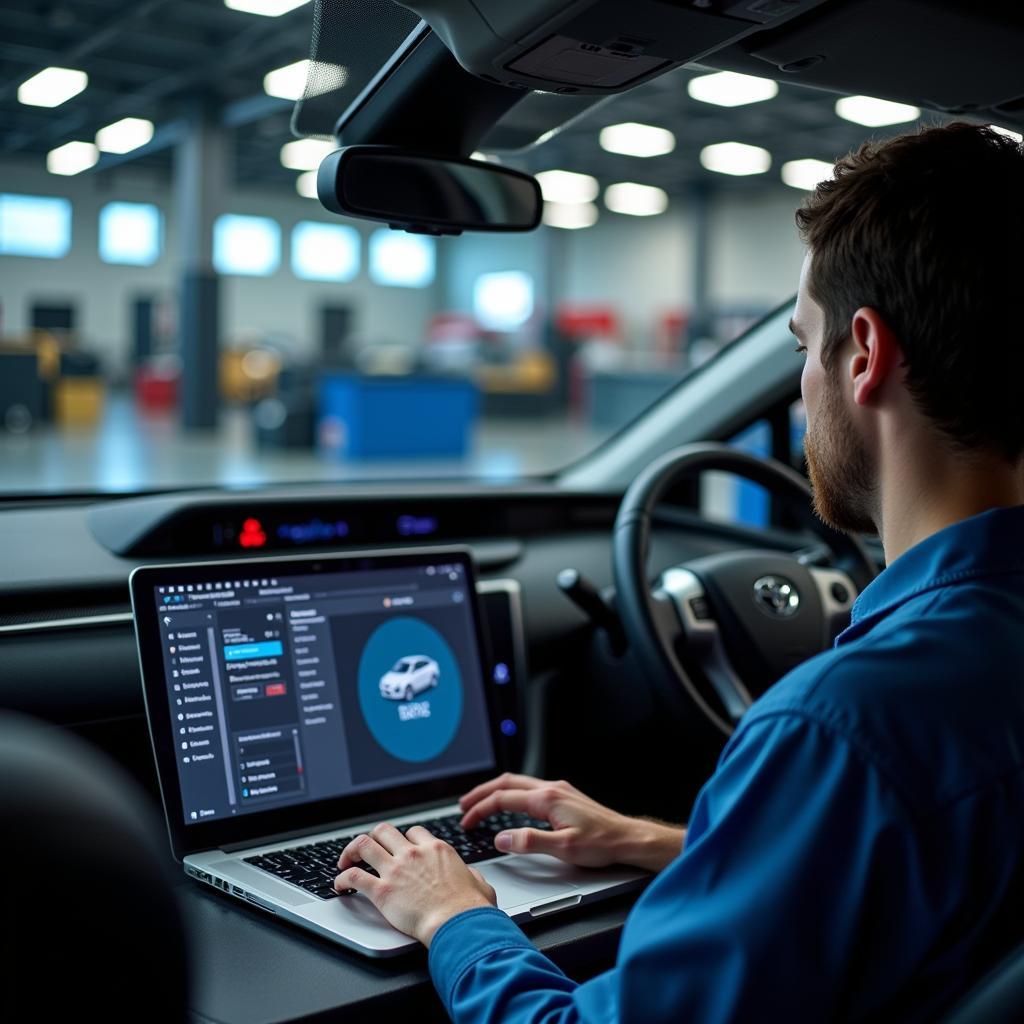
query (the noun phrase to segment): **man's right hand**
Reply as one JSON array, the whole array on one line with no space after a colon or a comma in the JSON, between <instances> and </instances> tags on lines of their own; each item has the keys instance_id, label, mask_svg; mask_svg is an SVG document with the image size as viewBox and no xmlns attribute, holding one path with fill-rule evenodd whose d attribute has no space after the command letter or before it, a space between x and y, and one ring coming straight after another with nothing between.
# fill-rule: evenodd
<instances>
[{"instance_id":1,"label":"man's right hand","mask_svg":"<svg viewBox=\"0 0 1024 1024\"><path fill-rule=\"evenodd\" d=\"M685 829L646 819L628 817L599 804L565 781L546 781L529 776L506 773L478 786L461 798L460 806L464 813L461 826L468 831L490 815L502 811L523 812L550 823L551 831L529 828L510 829L497 834L495 844L500 851L521 853L547 853L575 865L593 867L621 864L659 871L681 852Z\"/></svg>"}]
</instances>

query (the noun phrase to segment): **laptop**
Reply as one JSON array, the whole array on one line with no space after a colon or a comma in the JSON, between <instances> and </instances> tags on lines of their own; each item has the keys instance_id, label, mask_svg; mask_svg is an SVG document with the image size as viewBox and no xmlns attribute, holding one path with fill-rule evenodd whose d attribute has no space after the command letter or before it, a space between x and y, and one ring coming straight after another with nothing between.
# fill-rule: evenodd
<instances>
[{"instance_id":1,"label":"laptop","mask_svg":"<svg viewBox=\"0 0 1024 1024\"><path fill-rule=\"evenodd\" d=\"M391 926L363 894L334 892L337 859L347 841L385 819L403 829L418 823L450 842L495 888L499 908L520 922L642 886L649 874L631 868L577 869L547 855L499 854L492 839L499 829L529 823L522 815L503 815L466 834L459 827L458 796L508 767L506 733L516 729L497 690L511 683L506 664L487 672L477 582L469 550L455 547L325 556L294 556L138 567L130 584L146 711L173 854L189 876L228 895L368 956L393 957L418 944Z\"/></svg>"}]
</instances>

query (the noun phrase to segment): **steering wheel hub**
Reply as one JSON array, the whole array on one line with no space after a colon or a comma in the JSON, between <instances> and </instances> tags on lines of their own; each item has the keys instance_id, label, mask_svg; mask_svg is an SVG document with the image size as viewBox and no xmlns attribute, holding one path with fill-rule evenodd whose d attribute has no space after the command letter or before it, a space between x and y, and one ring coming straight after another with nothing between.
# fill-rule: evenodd
<instances>
[{"instance_id":1,"label":"steering wheel hub","mask_svg":"<svg viewBox=\"0 0 1024 1024\"><path fill-rule=\"evenodd\" d=\"M753 701L789 670L828 647L847 621L855 595L875 575L875 566L860 540L839 533L811 515L811 491L806 481L792 469L771 459L759 458L722 444L689 445L661 457L636 478L624 497L616 522L613 555L618 608L626 634L647 676L678 712L689 713L694 706L721 731L728 735ZM653 509L662 496L687 477L706 470L730 472L757 483L784 500L832 552L834 565L806 565L794 555L774 550L748 549L705 556L665 570L651 588L646 563Z\"/></svg>"}]
</instances>

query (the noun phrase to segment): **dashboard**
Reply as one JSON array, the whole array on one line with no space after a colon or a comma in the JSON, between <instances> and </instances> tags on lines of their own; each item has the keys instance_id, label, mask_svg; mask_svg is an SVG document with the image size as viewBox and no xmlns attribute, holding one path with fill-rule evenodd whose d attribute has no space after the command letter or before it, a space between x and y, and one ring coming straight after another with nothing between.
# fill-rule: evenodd
<instances>
[{"instance_id":1,"label":"dashboard","mask_svg":"<svg viewBox=\"0 0 1024 1024\"><path fill-rule=\"evenodd\" d=\"M587 617L557 588L558 571L574 567L600 590L612 585L611 533L620 498L614 494L579 493L545 483L518 487L454 484L288 488L250 492L202 491L62 503L17 503L0 509L0 562L5 568L0 600L0 705L69 727L110 752L155 792L152 752L146 730L128 587L129 573L141 565L322 553L345 554L367 550L467 546L476 565L491 671L500 663L511 668L526 706L506 712L521 728L508 742L513 761L564 774L590 757L598 761L601 742L635 728L640 746L651 710L640 686L623 684L637 674L634 666L606 656ZM650 563L653 569L740 546L795 550L807 537L782 531L744 529L704 521L682 500L666 503L655 520ZM571 763L561 763L530 748L537 743Z\"/></svg>"}]
</instances>

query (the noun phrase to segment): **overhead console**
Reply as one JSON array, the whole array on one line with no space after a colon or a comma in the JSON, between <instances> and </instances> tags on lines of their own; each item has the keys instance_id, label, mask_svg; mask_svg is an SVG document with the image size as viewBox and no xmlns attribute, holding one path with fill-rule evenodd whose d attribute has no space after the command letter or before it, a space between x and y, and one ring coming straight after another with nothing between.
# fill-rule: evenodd
<instances>
[{"instance_id":1,"label":"overhead console","mask_svg":"<svg viewBox=\"0 0 1024 1024\"><path fill-rule=\"evenodd\" d=\"M584 496L543 488L497 490L486 495L409 489L399 496L364 493L291 492L270 496L265 493L172 495L116 500L91 507L87 513L88 526L95 539L114 555L138 558L252 554L270 551L333 549L377 545L440 543L482 537L498 540L563 529L608 528L614 515L615 500L603 495Z\"/></svg>"},{"instance_id":2,"label":"overhead console","mask_svg":"<svg viewBox=\"0 0 1024 1024\"><path fill-rule=\"evenodd\" d=\"M537 90L565 94L609 94L623 91L764 28L778 26L821 5L825 0L633 0L629 4L616 0L536 0L514 3L504 0L401 0L402 5L423 18L469 72L485 80L517 90Z\"/></svg>"}]
</instances>

